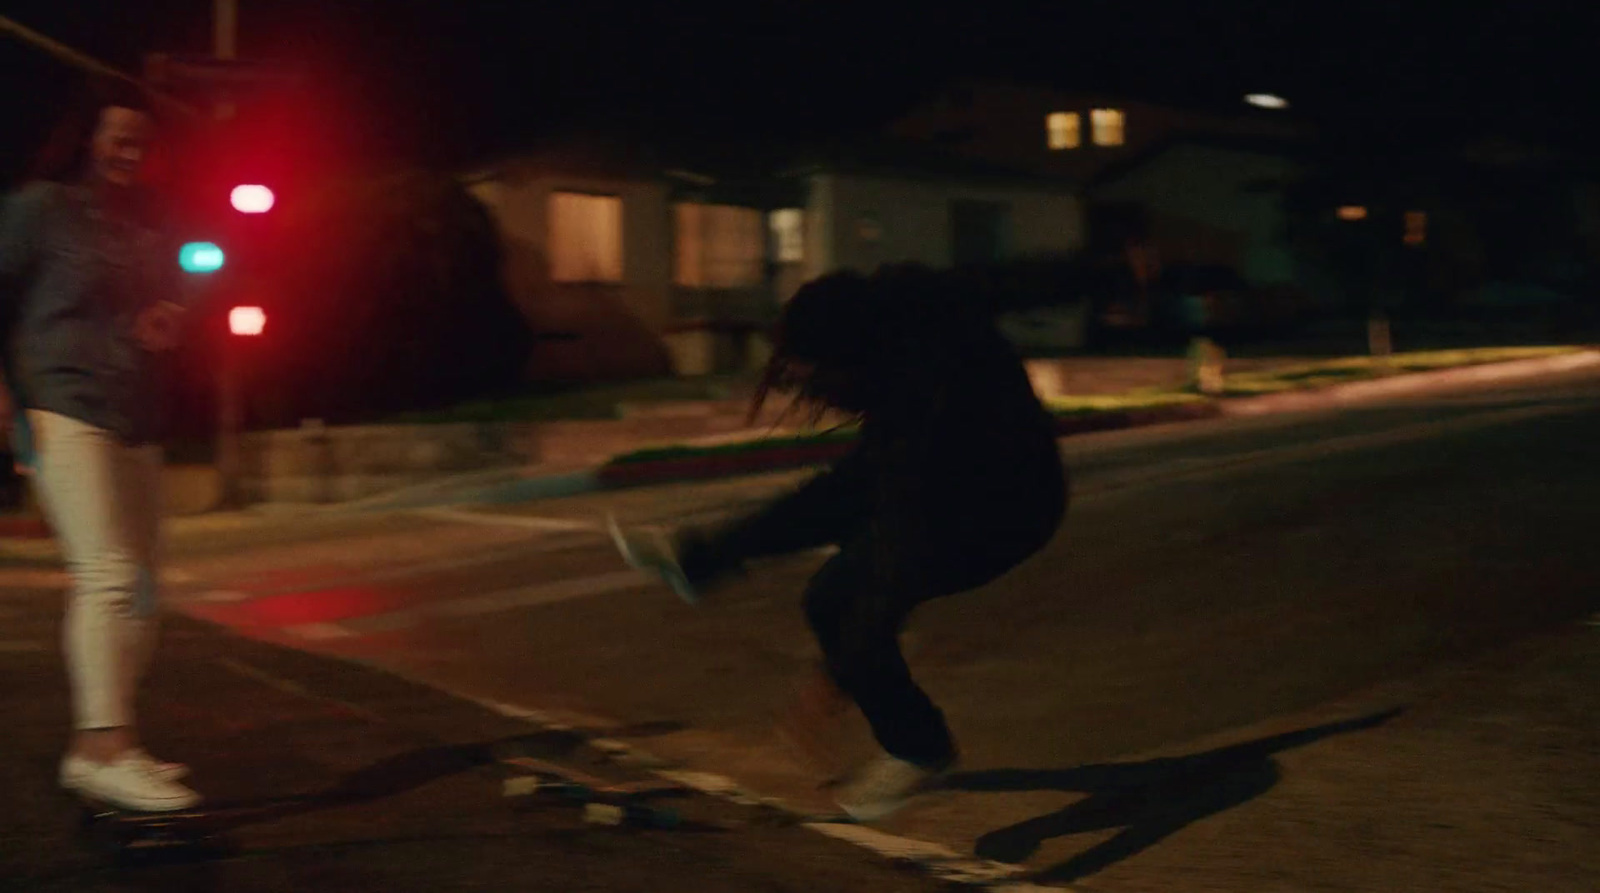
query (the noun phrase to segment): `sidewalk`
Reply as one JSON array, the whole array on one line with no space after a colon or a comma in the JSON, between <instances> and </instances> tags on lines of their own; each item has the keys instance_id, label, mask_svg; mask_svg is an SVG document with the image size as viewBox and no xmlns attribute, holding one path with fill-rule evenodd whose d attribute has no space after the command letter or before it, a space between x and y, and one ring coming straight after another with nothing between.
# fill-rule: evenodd
<instances>
[{"instance_id":1,"label":"sidewalk","mask_svg":"<svg viewBox=\"0 0 1600 893\"><path fill-rule=\"evenodd\" d=\"M54 775L68 723L67 698L56 645L59 599L55 592L1 590L0 701L8 732L0 741L0 782L10 799L0 816L0 889L37 891L168 890L291 891L577 890L700 891L927 890L929 879L898 871L858 849L723 800L698 795L671 803L685 817L684 829L644 830L585 824L580 808L505 797L497 754L507 751L565 763L618 781L643 775L606 757L574 734L542 730L380 673L254 642L184 618L168 617L163 646L142 708L147 742L153 751L192 763L196 785L215 807L238 809L220 822L230 854L218 859L114 867L80 836L75 802L54 788Z\"/></svg>"}]
</instances>

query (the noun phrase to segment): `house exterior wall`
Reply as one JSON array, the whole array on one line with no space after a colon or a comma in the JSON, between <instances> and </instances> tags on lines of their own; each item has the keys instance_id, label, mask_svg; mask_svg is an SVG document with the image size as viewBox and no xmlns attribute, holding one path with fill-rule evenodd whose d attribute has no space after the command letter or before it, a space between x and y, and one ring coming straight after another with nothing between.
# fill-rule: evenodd
<instances>
[{"instance_id":1,"label":"house exterior wall","mask_svg":"<svg viewBox=\"0 0 1600 893\"><path fill-rule=\"evenodd\" d=\"M1292 252L1285 234L1286 218L1281 189L1265 184L1283 184L1299 175L1298 167L1287 158L1200 145L1179 144L1124 176L1093 190L1096 200L1140 203L1149 210L1158 247L1163 253L1163 260L1224 261L1216 255L1216 243L1231 243L1232 264L1247 281L1259 285L1275 285L1293 281L1295 274ZM1187 233L1227 234L1227 239L1207 239L1205 249L1188 245ZM1199 252L1193 257L1172 256Z\"/></svg>"},{"instance_id":2,"label":"house exterior wall","mask_svg":"<svg viewBox=\"0 0 1600 893\"><path fill-rule=\"evenodd\" d=\"M1239 115L1198 112L1110 96L1064 92L1036 85L1001 81L980 81L958 86L917 106L889 127L889 133L900 138L941 145L954 153L1047 175L1087 181L1110 164L1138 155L1176 133L1195 132L1249 137L1289 137L1299 129L1272 113L1258 113L1241 105ZM1120 109L1125 115L1125 142L1119 146L1096 146L1091 139L1090 112L1096 108ZM1046 117L1053 112L1075 112L1080 115L1082 140L1079 148L1052 150L1047 143Z\"/></svg>"},{"instance_id":3,"label":"house exterior wall","mask_svg":"<svg viewBox=\"0 0 1600 893\"><path fill-rule=\"evenodd\" d=\"M958 201L995 202L1010 209L1004 254L1008 257L1074 251L1083 244L1082 201L1076 196L1017 187L994 187L819 173L812 178L807 215L807 279L845 268L869 273L881 264L911 261L942 268L952 265L951 202Z\"/></svg>"},{"instance_id":4,"label":"house exterior wall","mask_svg":"<svg viewBox=\"0 0 1600 893\"><path fill-rule=\"evenodd\" d=\"M661 329L670 322L673 251L672 221L666 184L643 181L550 175L512 176L473 183L468 188L489 209L502 234L508 287L519 302L529 301L542 289L553 288L549 275L549 197L557 191L619 196L622 201L623 282L613 287L622 302L652 328Z\"/></svg>"}]
</instances>

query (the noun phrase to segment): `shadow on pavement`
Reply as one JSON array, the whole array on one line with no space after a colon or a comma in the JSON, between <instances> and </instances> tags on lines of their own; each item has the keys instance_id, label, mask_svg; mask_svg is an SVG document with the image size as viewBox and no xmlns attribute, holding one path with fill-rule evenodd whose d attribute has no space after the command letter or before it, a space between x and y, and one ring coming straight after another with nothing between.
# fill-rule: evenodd
<instances>
[{"instance_id":1,"label":"shadow on pavement","mask_svg":"<svg viewBox=\"0 0 1600 893\"><path fill-rule=\"evenodd\" d=\"M540 754L555 758L568 754L581 745L581 738L562 731L515 736L504 740L422 748L389 756L348 774L324 790L301 795L259 800L216 802L207 808L209 830L219 832L308 813L368 803L396 796L440 780L491 765L506 756Z\"/></svg>"},{"instance_id":2,"label":"shadow on pavement","mask_svg":"<svg viewBox=\"0 0 1600 893\"><path fill-rule=\"evenodd\" d=\"M1032 877L1040 883L1066 883L1092 874L1138 853L1192 823L1244 803L1274 787L1280 775L1273 754L1340 734L1378 727L1403 712L1403 707L1273 736L1192 755L1133 763L1096 764L1061 770L1006 769L952 774L943 785L944 789L971 792L1050 791L1082 792L1089 795L1064 809L984 834L974 849L979 857L1014 864L1028 860L1046 840L1075 834L1121 828L1118 835Z\"/></svg>"}]
</instances>

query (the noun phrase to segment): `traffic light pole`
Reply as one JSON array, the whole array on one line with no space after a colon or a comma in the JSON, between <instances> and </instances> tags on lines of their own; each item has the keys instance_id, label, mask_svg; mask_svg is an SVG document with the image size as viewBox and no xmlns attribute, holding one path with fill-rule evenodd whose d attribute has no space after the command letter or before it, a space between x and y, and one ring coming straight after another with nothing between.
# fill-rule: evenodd
<instances>
[{"instance_id":1,"label":"traffic light pole","mask_svg":"<svg viewBox=\"0 0 1600 893\"><path fill-rule=\"evenodd\" d=\"M237 0L214 0L213 11L213 23L214 29L213 52L216 58L223 60L232 60L236 58L237 50L237 21L238 15Z\"/></svg>"},{"instance_id":2,"label":"traffic light pole","mask_svg":"<svg viewBox=\"0 0 1600 893\"><path fill-rule=\"evenodd\" d=\"M240 390L239 345L230 337L225 339L218 363L218 401L216 449L216 463L219 475L222 507L228 509L237 508L243 503L240 485L242 408Z\"/></svg>"}]
</instances>

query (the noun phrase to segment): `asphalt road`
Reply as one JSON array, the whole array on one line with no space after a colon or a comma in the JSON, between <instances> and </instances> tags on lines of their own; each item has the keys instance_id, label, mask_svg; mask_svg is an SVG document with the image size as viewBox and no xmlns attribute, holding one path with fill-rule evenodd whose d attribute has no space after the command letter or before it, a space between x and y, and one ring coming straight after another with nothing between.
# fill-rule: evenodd
<instances>
[{"instance_id":1,"label":"asphalt road","mask_svg":"<svg viewBox=\"0 0 1600 893\"><path fill-rule=\"evenodd\" d=\"M884 832L1031 871L1042 882L1131 891L1180 877L1194 889L1381 889L1381 884L1330 881L1361 866L1392 865L1400 890L1435 881L1436 850L1383 840L1330 841L1328 828L1372 825L1350 810L1371 810L1395 792L1331 785L1294 795L1290 752L1341 754L1370 767L1405 748L1370 736L1421 734L1407 715L1426 717L1430 688L1415 681L1530 646L1531 660L1581 641L1529 646L1577 627L1600 606L1593 546L1600 502L1600 377L1592 373L1509 387L1331 412L1235 419L1073 438L1063 445L1076 482L1068 524L1048 550L992 587L929 605L915 617L909 642L913 669L946 710L964 750L963 775L886 825ZM554 500L491 512L433 511L374 521L311 542L291 534L238 551L176 555L171 604L182 612L263 641L348 659L499 710L578 725L681 769L713 774L804 811L827 805L814 774L779 743L771 726L812 655L796 597L818 554L773 560L696 610L620 564L595 526L604 510L661 525L712 518L749 505L797 479L787 474ZM1309 798L1276 836L1206 836L1289 795ZM1534 858L1500 864L1509 879L1554 889L1600 876L1593 861L1558 871ZM1561 821L1592 822L1600 763L1581 746L1551 773L1589 772ZM1197 797L1167 771L1179 757L1187 768L1228 765L1230 783ZM1547 672L1587 692L1600 662L1577 656ZM1195 850L1210 854L1214 887L1161 857ZM1453 737L1416 749L1423 772L1447 773ZM1124 816L1128 799L1190 804L1150 822ZM1109 819L1059 812L1110 791ZM1553 814L1547 802L1505 819L1529 828ZM1502 879L1484 867L1455 889L1496 889ZM1594 718L1563 715L1584 743L1595 743ZM1486 850L1467 841L1450 858L1454 871ZM1256 739L1243 764L1222 747ZM852 752L870 752L858 727Z\"/></svg>"}]
</instances>

